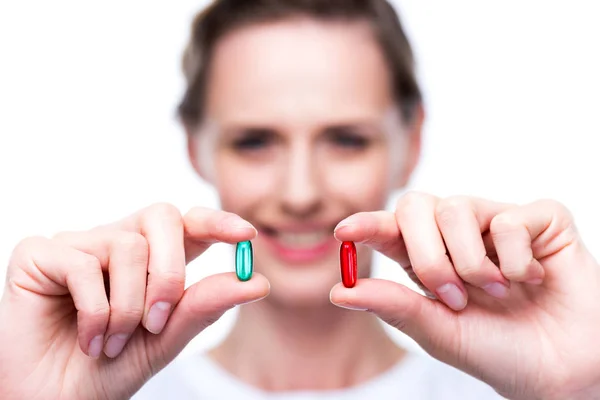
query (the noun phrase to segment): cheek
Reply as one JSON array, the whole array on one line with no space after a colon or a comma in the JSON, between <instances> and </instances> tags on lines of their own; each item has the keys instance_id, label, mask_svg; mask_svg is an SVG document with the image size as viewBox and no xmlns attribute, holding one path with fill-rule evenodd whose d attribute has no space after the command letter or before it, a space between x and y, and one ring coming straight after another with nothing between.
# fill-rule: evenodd
<instances>
[{"instance_id":1,"label":"cheek","mask_svg":"<svg viewBox=\"0 0 600 400\"><path fill-rule=\"evenodd\" d=\"M217 158L215 165L216 167L216 188L221 202L221 206L224 210L239 214L243 217L248 217L248 213L267 196L273 191L277 181L276 170L270 166L251 166L232 157L223 156Z\"/></svg>"},{"instance_id":2,"label":"cheek","mask_svg":"<svg viewBox=\"0 0 600 400\"><path fill-rule=\"evenodd\" d=\"M356 157L355 159L335 162L324 160L324 167L320 169L324 172L327 188L335 197L341 199L352 207L352 212L379 210L383 208L391 191L389 171L389 158L381 152L371 152L370 154Z\"/></svg>"}]
</instances>

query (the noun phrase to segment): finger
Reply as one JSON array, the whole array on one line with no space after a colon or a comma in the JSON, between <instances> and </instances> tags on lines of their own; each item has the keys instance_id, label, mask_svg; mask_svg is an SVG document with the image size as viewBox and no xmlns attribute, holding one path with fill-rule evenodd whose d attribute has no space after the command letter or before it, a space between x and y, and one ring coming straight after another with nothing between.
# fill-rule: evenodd
<instances>
[{"instance_id":1,"label":"finger","mask_svg":"<svg viewBox=\"0 0 600 400\"><path fill-rule=\"evenodd\" d=\"M109 302L110 306L110 315L108 327L105 336L104 352L109 357L115 357L119 354L142 319L146 289L146 281L148 266L148 256L149 250L147 240L139 233L124 231L117 231L106 229L95 229L87 232L63 232L55 236L55 240L59 241L79 250L97 257L108 272L110 288Z\"/></svg>"},{"instance_id":2,"label":"finger","mask_svg":"<svg viewBox=\"0 0 600 400\"><path fill-rule=\"evenodd\" d=\"M212 244L219 242L234 244L238 242L250 240L256 237L257 231L254 226L247 221L235 214L228 212L199 207L194 207L184 217L185 255L187 261L190 262L201 254Z\"/></svg>"},{"instance_id":3,"label":"finger","mask_svg":"<svg viewBox=\"0 0 600 400\"><path fill-rule=\"evenodd\" d=\"M446 248L435 219L436 198L425 194L409 193L401 198L398 202L395 215L400 231L405 242L411 265L415 273L424 286L448 306L454 310L461 310L467 305L467 292L462 281L455 271L446 252Z\"/></svg>"},{"instance_id":4,"label":"finger","mask_svg":"<svg viewBox=\"0 0 600 400\"><path fill-rule=\"evenodd\" d=\"M437 301L427 298L400 284L388 280L372 279L360 279L354 288L349 289L340 284L335 285L330 292L330 299L332 303L340 307L358 310L367 310L376 314L385 322L398 329L412 338L427 351L435 353L436 349L449 349L456 348L456 344L451 341L459 335L452 334L448 335L447 332L457 332L457 324L456 313Z\"/></svg>"},{"instance_id":5,"label":"finger","mask_svg":"<svg viewBox=\"0 0 600 400\"><path fill-rule=\"evenodd\" d=\"M213 275L203 279L186 290L181 300L174 310L169 322L161 334L162 335L150 337L148 346L150 362L155 368L162 368L177 356L189 342L203 330L219 319L224 312L235 306L259 300L267 296L270 290L269 281L259 273L255 273L250 281L240 282L233 273L223 273Z\"/></svg>"},{"instance_id":6,"label":"finger","mask_svg":"<svg viewBox=\"0 0 600 400\"><path fill-rule=\"evenodd\" d=\"M107 356L113 358L120 354L129 339L140 323L143 315L146 289L146 281L148 265L148 242L142 235L132 232L120 232L113 235L110 241L109 281L110 285L110 316L104 351Z\"/></svg>"},{"instance_id":7,"label":"finger","mask_svg":"<svg viewBox=\"0 0 600 400\"><path fill-rule=\"evenodd\" d=\"M104 336L109 320L109 305L104 286L102 267L98 258L70 247L60 242L44 238L31 238L23 241L16 248L11 262L17 267L11 273L13 282L20 287L40 295L61 296L68 294L72 297L77 314L78 339L81 350L91 357L97 358L103 350Z\"/></svg>"},{"instance_id":8,"label":"finger","mask_svg":"<svg viewBox=\"0 0 600 400\"><path fill-rule=\"evenodd\" d=\"M156 334L160 332L166 323L173 308L183 294L185 282L185 265L183 235L183 225L181 213L175 206L164 203L159 203L146 208L116 224L118 228L140 233L147 240L149 248L146 292L142 324L149 331Z\"/></svg>"},{"instance_id":9,"label":"finger","mask_svg":"<svg viewBox=\"0 0 600 400\"><path fill-rule=\"evenodd\" d=\"M539 284L545 279L546 271L539 261L550 257L576 242L578 237L571 214L562 204L548 200L542 200L520 207L512 208L498 215L492 220L490 230L493 241L497 251L502 273L509 280Z\"/></svg>"},{"instance_id":10,"label":"finger","mask_svg":"<svg viewBox=\"0 0 600 400\"><path fill-rule=\"evenodd\" d=\"M503 298L507 296L509 291L509 285L497 266L488 257L481 233L482 229L476 215L476 209L471 198L464 197L452 197L440 201L437 205L435 215L437 224L439 228L455 269L461 279L470 284L481 288L494 297Z\"/></svg>"},{"instance_id":11,"label":"finger","mask_svg":"<svg viewBox=\"0 0 600 400\"><path fill-rule=\"evenodd\" d=\"M364 244L370 247L397 262L402 266L407 268L410 266L410 262L404 241L402 239L394 213L386 211L376 211L374 212L361 212L353 215L341 221L334 230L334 235L338 241L351 241Z\"/></svg>"}]
</instances>

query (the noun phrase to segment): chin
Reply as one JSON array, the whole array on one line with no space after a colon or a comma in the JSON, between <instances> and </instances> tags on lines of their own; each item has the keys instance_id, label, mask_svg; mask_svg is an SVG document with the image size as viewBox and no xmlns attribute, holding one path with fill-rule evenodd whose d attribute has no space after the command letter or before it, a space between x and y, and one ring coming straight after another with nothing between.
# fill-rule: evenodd
<instances>
[{"instance_id":1,"label":"chin","mask_svg":"<svg viewBox=\"0 0 600 400\"><path fill-rule=\"evenodd\" d=\"M293 308L320 307L330 306L329 294L333 286L341 281L339 269L338 265L333 261L323 265L313 266L300 269L296 268L291 268L274 263L270 263L263 268L257 268L257 271L265 275L271 285L271 292L267 299L272 302L281 306Z\"/></svg>"}]
</instances>

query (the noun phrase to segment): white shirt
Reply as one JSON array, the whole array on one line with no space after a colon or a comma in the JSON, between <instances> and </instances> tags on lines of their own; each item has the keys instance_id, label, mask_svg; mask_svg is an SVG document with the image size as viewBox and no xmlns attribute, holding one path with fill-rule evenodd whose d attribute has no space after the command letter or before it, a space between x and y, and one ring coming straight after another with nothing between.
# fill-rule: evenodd
<instances>
[{"instance_id":1,"label":"white shirt","mask_svg":"<svg viewBox=\"0 0 600 400\"><path fill-rule=\"evenodd\" d=\"M133 398L134 400L185 399L268 400L318 400L325 399L348 400L385 400L389 399L432 400L474 400L503 399L491 387L460 371L423 354L417 353L408 353L398 364L379 376L357 386L345 389L325 391L266 392L240 381L203 354L197 354L176 360L151 379Z\"/></svg>"}]
</instances>

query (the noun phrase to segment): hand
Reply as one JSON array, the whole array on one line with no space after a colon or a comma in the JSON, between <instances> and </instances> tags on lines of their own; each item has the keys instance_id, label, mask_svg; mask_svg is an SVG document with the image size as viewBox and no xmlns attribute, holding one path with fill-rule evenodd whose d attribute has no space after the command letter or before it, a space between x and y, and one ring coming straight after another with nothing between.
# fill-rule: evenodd
<instances>
[{"instance_id":1,"label":"hand","mask_svg":"<svg viewBox=\"0 0 600 400\"><path fill-rule=\"evenodd\" d=\"M0 306L0 399L116 399L129 398L152 376L174 359L191 339L233 306L266 297L270 285L263 276L256 274L248 282L239 282L232 272L210 276L184 290L186 263L203 253L212 243L251 240L257 231L240 217L226 212L195 208L183 217L175 207L167 205L154 205L116 223L84 232L61 233L52 239L40 238L25 239L15 248L8 267L6 288Z\"/></svg>"},{"instance_id":2,"label":"hand","mask_svg":"<svg viewBox=\"0 0 600 400\"><path fill-rule=\"evenodd\" d=\"M351 290L337 284L331 291L331 302L346 308L369 310L414 339L431 355L486 382L504 396L513 399L553 399L600 398L600 351L596 343L600 335L600 268L579 237L572 217L565 207L553 201L540 201L523 206L498 203L475 198L458 198L440 199L426 194L410 193L399 199L395 212L370 212L356 214L339 223L335 233L338 240L349 240L369 246L401 264L436 300L421 295L402 285L386 280L362 279Z\"/></svg>"}]
</instances>

